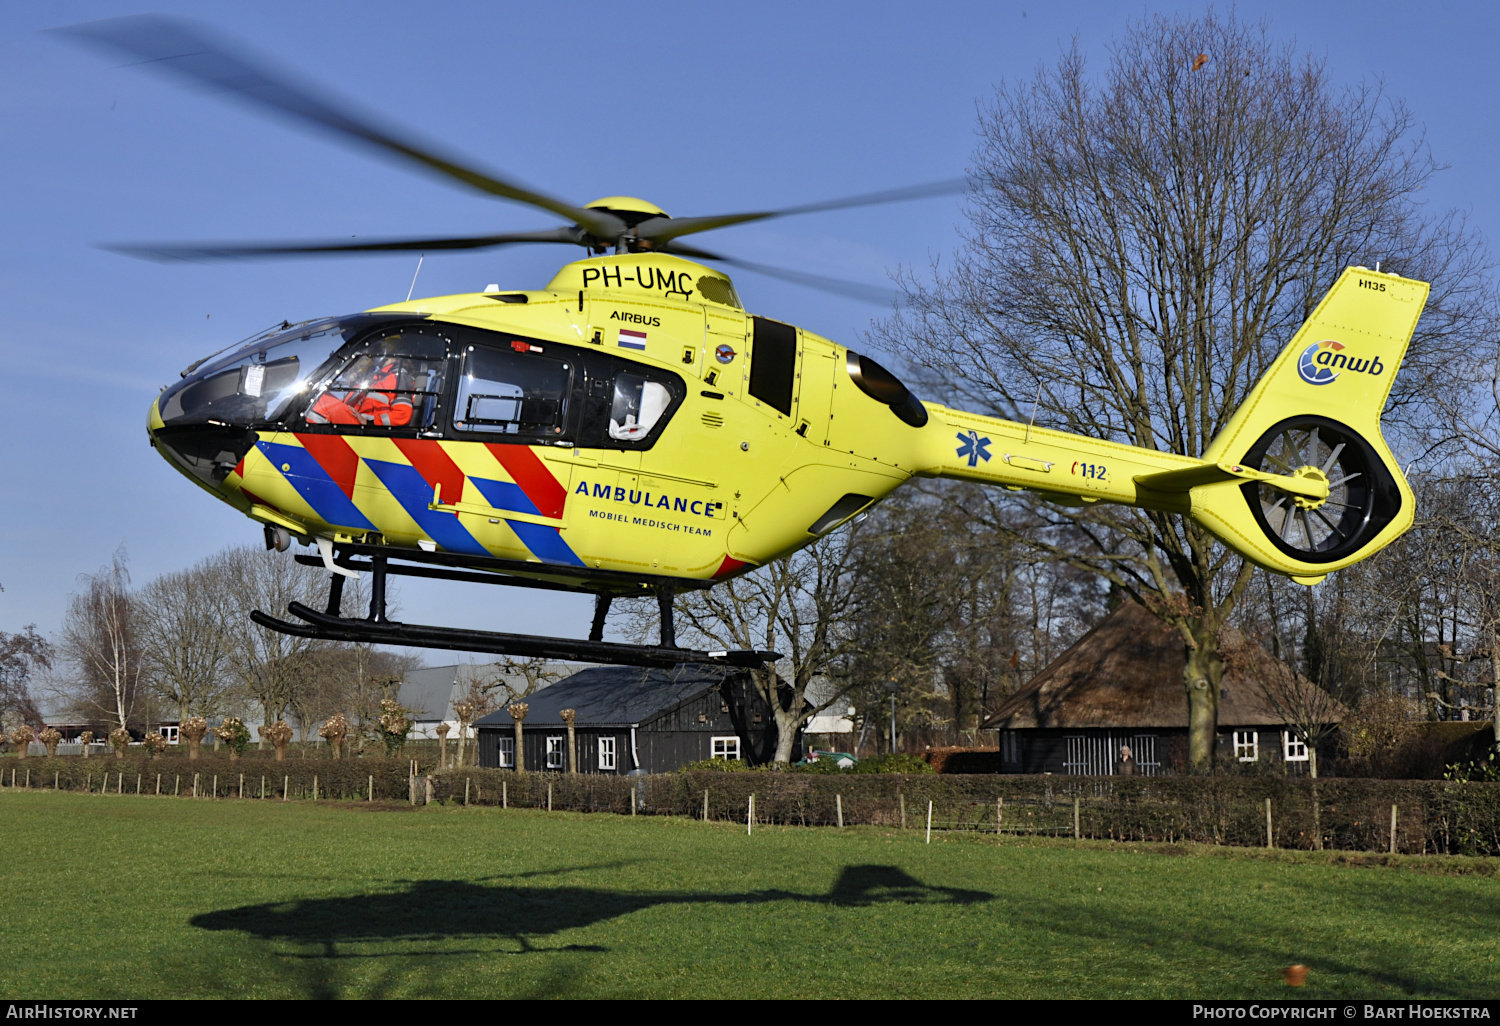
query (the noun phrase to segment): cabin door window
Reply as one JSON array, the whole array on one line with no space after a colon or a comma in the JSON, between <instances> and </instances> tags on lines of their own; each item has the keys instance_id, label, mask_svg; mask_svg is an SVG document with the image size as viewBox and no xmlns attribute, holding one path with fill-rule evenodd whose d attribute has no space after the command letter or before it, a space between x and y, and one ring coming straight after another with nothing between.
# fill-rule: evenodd
<instances>
[{"instance_id":1,"label":"cabin door window","mask_svg":"<svg viewBox=\"0 0 1500 1026\"><path fill-rule=\"evenodd\" d=\"M716 736L711 738L712 746L712 758L740 761L740 739L736 736Z\"/></svg>"},{"instance_id":2,"label":"cabin door window","mask_svg":"<svg viewBox=\"0 0 1500 1026\"><path fill-rule=\"evenodd\" d=\"M546 768L550 770L559 770L563 768L565 739L560 736L546 737Z\"/></svg>"},{"instance_id":3,"label":"cabin door window","mask_svg":"<svg viewBox=\"0 0 1500 1026\"><path fill-rule=\"evenodd\" d=\"M498 742L498 764L500 768L515 768L514 738L500 738Z\"/></svg>"},{"instance_id":4,"label":"cabin door window","mask_svg":"<svg viewBox=\"0 0 1500 1026\"><path fill-rule=\"evenodd\" d=\"M598 766L600 770L613 770L617 769L616 741L615 737L603 737L598 739Z\"/></svg>"},{"instance_id":5,"label":"cabin door window","mask_svg":"<svg viewBox=\"0 0 1500 1026\"><path fill-rule=\"evenodd\" d=\"M465 349L454 411L454 427L460 431L497 436L519 436L557 441L563 434L568 401L572 385L572 361L543 354L547 347L523 341L513 341L508 348L470 345Z\"/></svg>"}]
</instances>

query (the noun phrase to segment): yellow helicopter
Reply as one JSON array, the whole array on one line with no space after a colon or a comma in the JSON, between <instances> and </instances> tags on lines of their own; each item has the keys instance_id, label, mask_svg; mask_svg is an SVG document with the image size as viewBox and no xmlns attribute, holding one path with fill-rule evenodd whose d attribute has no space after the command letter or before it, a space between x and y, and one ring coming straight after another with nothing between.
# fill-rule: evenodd
<instances>
[{"instance_id":1,"label":"yellow helicopter","mask_svg":"<svg viewBox=\"0 0 1500 1026\"><path fill-rule=\"evenodd\" d=\"M612 197L578 207L467 167L313 96L176 20L143 16L75 26L71 35L437 170L491 194L539 207L573 222L554 230L461 238L291 244L120 247L155 258L220 258L309 253L477 248L529 241L582 244L592 255L564 266L545 287L426 298L273 330L190 367L150 405L151 444L192 481L264 525L268 545L284 552L295 538L320 552L296 558L332 571L326 610L291 604L296 623L257 610L255 622L286 633L331 639L642 665L701 661L760 666L773 652L692 652L676 646L670 609L675 591L707 587L790 553L856 517L913 477L945 477L1037 492L1060 504L1122 503L1187 515L1253 563L1306 584L1377 552L1413 524L1414 497L1380 432L1380 415L1426 299L1427 284L1359 267L1347 268L1200 458L1152 451L924 403L877 361L792 325L747 313L729 276L699 261L728 261L680 242L688 234L784 214L909 199L951 188L950 182L770 212L676 219L638 198ZM595 594L596 610L589 641L394 623L384 613L389 573ZM653 593L662 605L660 645L623 645L601 640L611 599ZM368 618L342 616L342 582L366 570L374 577Z\"/></svg>"}]
</instances>

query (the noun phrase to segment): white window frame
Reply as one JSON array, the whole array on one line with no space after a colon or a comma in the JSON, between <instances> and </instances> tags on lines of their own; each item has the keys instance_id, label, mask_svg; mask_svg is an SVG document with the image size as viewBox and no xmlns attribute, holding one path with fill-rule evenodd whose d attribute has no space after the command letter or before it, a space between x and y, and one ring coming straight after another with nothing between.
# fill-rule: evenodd
<instances>
[{"instance_id":1,"label":"white window frame","mask_svg":"<svg viewBox=\"0 0 1500 1026\"><path fill-rule=\"evenodd\" d=\"M599 737L598 742L598 769L603 770L617 770L617 741L614 736L609 737Z\"/></svg>"},{"instance_id":2,"label":"white window frame","mask_svg":"<svg viewBox=\"0 0 1500 1026\"><path fill-rule=\"evenodd\" d=\"M498 741L498 764L500 768L515 768L515 739L511 737L500 737Z\"/></svg>"},{"instance_id":3,"label":"white window frame","mask_svg":"<svg viewBox=\"0 0 1500 1026\"><path fill-rule=\"evenodd\" d=\"M1302 740L1292 731L1282 731L1284 761L1289 762L1305 762L1310 760L1306 743Z\"/></svg>"},{"instance_id":4,"label":"white window frame","mask_svg":"<svg viewBox=\"0 0 1500 1026\"><path fill-rule=\"evenodd\" d=\"M1239 762L1258 762L1258 731L1233 731L1233 738L1234 753Z\"/></svg>"},{"instance_id":5,"label":"white window frame","mask_svg":"<svg viewBox=\"0 0 1500 1026\"><path fill-rule=\"evenodd\" d=\"M170 745L175 745L179 743L179 727L175 726L163 726L160 731L166 741Z\"/></svg>"},{"instance_id":6,"label":"white window frame","mask_svg":"<svg viewBox=\"0 0 1500 1026\"><path fill-rule=\"evenodd\" d=\"M545 764L547 770L560 770L564 768L565 760L565 736L548 736L546 740L546 747Z\"/></svg>"},{"instance_id":7,"label":"white window frame","mask_svg":"<svg viewBox=\"0 0 1500 1026\"><path fill-rule=\"evenodd\" d=\"M736 734L727 736L711 736L711 757L716 759L723 758L727 760L740 761L741 757L741 746L740 739Z\"/></svg>"}]
</instances>

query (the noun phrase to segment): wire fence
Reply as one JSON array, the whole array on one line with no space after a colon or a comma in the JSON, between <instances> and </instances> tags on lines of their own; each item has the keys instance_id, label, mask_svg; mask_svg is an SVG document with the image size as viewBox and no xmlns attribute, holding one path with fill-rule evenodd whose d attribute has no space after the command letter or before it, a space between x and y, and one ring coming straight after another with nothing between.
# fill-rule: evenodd
<instances>
[{"instance_id":1,"label":"wire fence","mask_svg":"<svg viewBox=\"0 0 1500 1026\"><path fill-rule=\"evenodd\" d=\"M764 825L926 829L930 802L932 830L1087 839L1432 854L1500 855L1500 783L1410 780L1201 777L1119 778L993 775L737 773L698 771L636 776L528 773L470 767L434 773L417 759L294 760L81 759L76 757L9 760L0 773L0 789L54 789L114 796L141 795L223 800L436 803L624 815L660 815Z\"/></svg>"}]
</instances>

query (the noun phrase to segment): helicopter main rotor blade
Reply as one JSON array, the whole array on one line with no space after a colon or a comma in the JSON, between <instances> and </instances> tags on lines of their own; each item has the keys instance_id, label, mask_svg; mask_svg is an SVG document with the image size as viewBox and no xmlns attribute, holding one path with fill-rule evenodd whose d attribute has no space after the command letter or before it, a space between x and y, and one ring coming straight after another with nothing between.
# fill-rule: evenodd
<instances>
[{"instance_id":1,"label":"helicopter main rotor blade","mask_svg":"<svg viewBox=\"0 0 1500 1026\"><path fill-rule=\"evenodd\" d=\"M966 178L957 178L910 187L865 194L770 211L683 218L653 218L637 225L635 232L637 238L654 242L664 242L686 235L743 223L801 214L902 202L962 192L966 185Z\"/></svg>"},{"instance_id":2,"label":"helicopter main rotor blade","mask_svg":"<svg viewBox=\"0 0 1500 1026\"><path fill-rule=\"evenodd\" d=\"M413 162L485 193L542 208L579 224L601 239L616 239L627 227L620 219L605 212L577 207L494 175L481 172L386 128L378 127L372 118L360 117L331 100L316 97L309 87L294 84L289 77L272 71L229 44L216 42L208 33L187 21L158 15L136 15L91 22L53 30L58 34L125 56L141 64L179 76L211 91L225 92L238 99Z\"/></svg>"},{"instance_id":3,"label":"helicopter main rotor blade","mask_svg":"<svg viewBox=\"0 0 1500 1026\"><path fill-rule=\"evenodd\" d=\"M744 270L814 289L885 306L894 305L900 301L901 293L894 289L843 280L726 257L680 243L662 247L661 251L698 259L715 261Z\"/></svg>"},{"instance_id":4,"label":"helicopter main rotor blade","mask_svg":"<svg viewBox=\"0 0 1500 1026\"><path fill-rule=\"evenodd\" d=\"M580 232L574 228L559 228L544 231L468 237L383 239L379 240L234 244L209 243L163 244L113 244L100 247L115 252L160 262L247 259L281 256L313 256L334 254L483 249L521 243L557 243L580 244Z\"/></svg>"}]
</instances>

